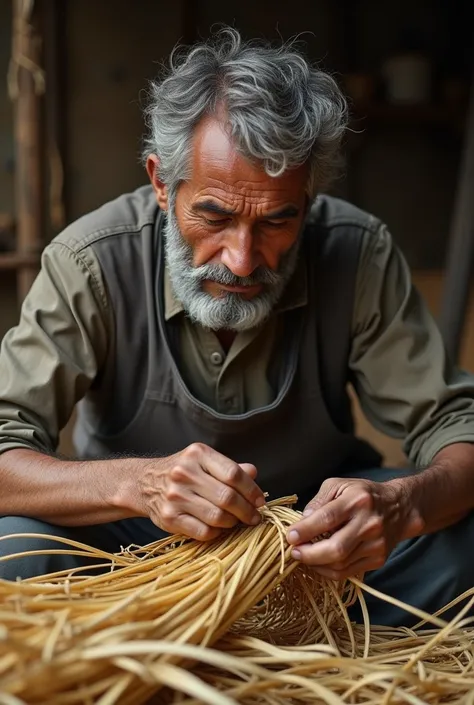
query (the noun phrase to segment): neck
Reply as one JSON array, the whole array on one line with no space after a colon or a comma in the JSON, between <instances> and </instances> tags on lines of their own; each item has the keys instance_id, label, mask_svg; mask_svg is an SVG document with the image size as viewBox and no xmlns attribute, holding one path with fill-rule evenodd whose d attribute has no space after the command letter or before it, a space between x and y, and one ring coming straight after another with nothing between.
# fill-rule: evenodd
<instances>
[{"instance_id":1,"label":"neck","mask_svg":"<svg viewBox=\"0 0 474 705\"><path fill-rule=\"evenodd\" d=\"M219 341L226 354L227 354L237 334L235 331L229 330L221 330L214 332Z\"/></svg>"}]
</instances>

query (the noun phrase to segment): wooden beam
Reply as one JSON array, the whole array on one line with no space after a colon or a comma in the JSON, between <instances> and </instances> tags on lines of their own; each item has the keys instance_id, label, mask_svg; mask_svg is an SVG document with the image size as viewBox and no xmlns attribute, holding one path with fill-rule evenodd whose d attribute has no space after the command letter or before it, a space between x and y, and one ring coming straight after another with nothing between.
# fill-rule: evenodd
<instances>
[{"instance_id":1,"label":"wooden beam","mask_svg":"<svg viewBox=\"0 0 474 705\"><path fill-rule=\"evenodd\" d=\"M44 77L41 67L41 55L40 34L38 26L38 12L33 0L13 0L13 18L12 59L9 78L10 93L14 103L15 171L15 204L17 228L16 232L17 254L21 257L37 254L43 247L43 176L41 152L42 131L41 126L41 96L44 91ZM18 294L21 302L29 290L37 271L34 266L18 270Z\"/></svg>"},{"instance_id":2,"label":"wooden beam","mask_svg":"<svg viewBox=\"0 0 474 705\"><path fill-rule=\"evenodd\" d=\"M14 252L9 253L0 253L0 271L7 270L24 270L31 269L37 272L40 261L40 254L21 255Z\"/></svg>"}]
</instances>

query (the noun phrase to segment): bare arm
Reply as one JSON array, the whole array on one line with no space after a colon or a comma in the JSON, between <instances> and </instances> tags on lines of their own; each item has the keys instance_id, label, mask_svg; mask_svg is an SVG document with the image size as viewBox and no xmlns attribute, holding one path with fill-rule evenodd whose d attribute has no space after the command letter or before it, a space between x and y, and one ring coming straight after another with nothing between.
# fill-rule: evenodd
<instances>
[{"instance_id":1,"label":"bare arm","mask_svg":"<svg viewBox=\"0 0 474 705\"><path fill-rule=\"evenodd\" d=\"M63 526L90 525L114 521L138 515L138 494L131 481L138 474L140 461L132 458L90 461L71 461L59 459L31 450L18 448L3 453L0 457L0 473L2 490L0 496L0 515L16 515L33 517ZM120 497L127 498L120 507Z\"/></svg>"},{"instance_id":2,"label":"bare arm","mask_svg":"<svg viewBox=\"0 0 474 705\"><path fill-rule=\"evenodd\" d=\"M0 475L2 479L2 492L0 496L0 515L22 515L35 517L59 525L90 525L114 521L134 516L147 516L158 526L171 533L177 533L203 540L214 538L224 528L230 528L240 521L249 524L257 524L261 518L256 509L265 503L263 493L255 482L256 468L248 464L238 464L205 445L193 444L180 452L165 458L129 458L89 461L73 461L63 460L25 449L16 449L5 452L0 458Z\"/></svg>"},{"instance_id":3,"label":"bare arm","mask_svg":"<svg viewBox=\"0 0 474 705\"><path fill-rule=\"evenodd\" d=\"M456 443L446 447L436 455L431 466L420 473L393 480L389 483L400 492L403 502L412 505L422 520L422 526L418 533L431 533L444 528L458 521L468 513L474 509L474 445L470 443Z\"/></svg>"}]
</instances>

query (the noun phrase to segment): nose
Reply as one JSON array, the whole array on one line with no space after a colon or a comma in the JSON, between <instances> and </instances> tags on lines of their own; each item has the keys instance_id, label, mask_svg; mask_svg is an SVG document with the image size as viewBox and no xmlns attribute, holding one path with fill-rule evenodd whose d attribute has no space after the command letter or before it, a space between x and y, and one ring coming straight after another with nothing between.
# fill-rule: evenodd
<instances>
[{"instance_id":1,"label":"nose","mask_svg":"<svg viewBox=\"0 0 474 705\"><path fill-rule=\"evenodd\" d=\"M221 263L225 265L234 275L241 277L250 276L259 265L262 264L261 259L256 249L253 235L251 229L246 227L241 227L228 234L221 253Z\"/></svg>"}]
</instances>

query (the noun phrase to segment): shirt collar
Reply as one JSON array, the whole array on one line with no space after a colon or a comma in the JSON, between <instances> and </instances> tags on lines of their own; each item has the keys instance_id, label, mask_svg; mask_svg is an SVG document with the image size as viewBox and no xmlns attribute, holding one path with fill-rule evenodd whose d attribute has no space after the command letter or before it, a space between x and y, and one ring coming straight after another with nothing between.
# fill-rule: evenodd
<instances>
[{"instance_id":1,"label":"shirt collar","mask_svg":"<svg viewBox=\"0 0 474 705\"><path fill-rule=\"evenodd\" d=\"M295 272L286 287L281 298L273 310L278 313L298 308L306 305L308 300L307 285L307 272L303 256L299 257ZM165 266L164 277L164 306L165 320L167 321L184 311L183 304L175 297L167 265Z\"/></svg>"}]
</instances>

